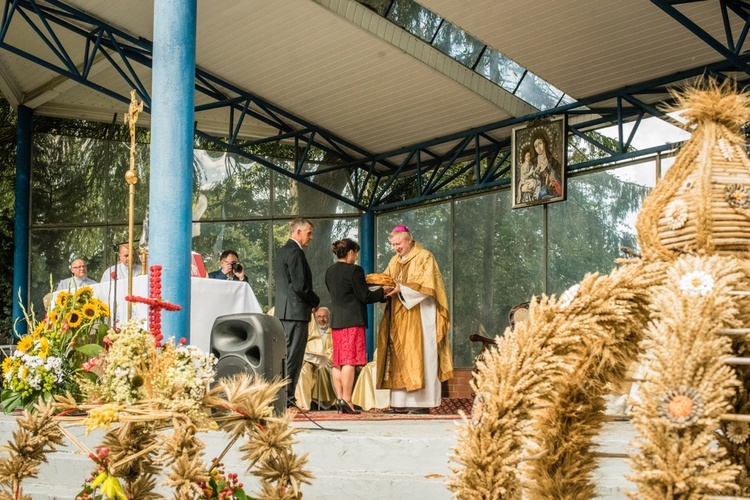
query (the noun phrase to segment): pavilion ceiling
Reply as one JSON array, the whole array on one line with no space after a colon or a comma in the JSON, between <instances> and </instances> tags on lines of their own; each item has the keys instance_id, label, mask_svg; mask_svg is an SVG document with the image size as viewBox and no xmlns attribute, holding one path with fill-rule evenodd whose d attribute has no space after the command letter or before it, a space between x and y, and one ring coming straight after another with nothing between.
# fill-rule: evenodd
<instances>
[{"instance_id":1,"label":"pavilion ceiling","mask_svg":"<svg viewBox=\"0 0 750 500\"><path fill-rule=\"evenodd\" d=\"M287 1L237 0L233 2L198 2L197 67L207 77L195 98L197 130L210 137L229 138L230 150L244 141L270 139L305 142L331 152L356 175L353 203L361 208L374 207L388 199L388 192L366 198L365 192L381 189L397 175L423 175L422 168L445 168L447 163L485 150L506 148L512 126L537 110L353 0L291 0ZM713 64L718 69L726 57L673 18L656 3L672 4L715 39L726 39L719 0L696 2L593 0L471 0L419 0L420 4L481 40L579 101L592 100L568 117L570 124L617 114L618 90L648 82L636 102L646 107L623 114L635 118L666 97L663 84L695 77L697 68ZM120 120L130 88L138 88L148 104L150 92L150 42L153 38L153 1L145 0L118 2L108 0L20 1L19 6L27 6L25 19L17 14L7 23L0 46L0 91L13 103L33 107L35 114L105 121ZM47 28L34 11L62 14L72 29L60 29L55 23L52 47L41 39ZM100 31L129 50L124 56L112 48L91 53L93 26L112 28ZM488 187L499 180L496 150L482 160L490 166L478 173L477 187ZM741 15L730 18L732 29L739 33L746 23ZM420 179L419 196L441 183ZM287 174L304 176L305 168L296 164ZM243 101L253 113L239 121ZM5 0L5 20L14 2ZM230 106L218 106L222 99L233 100ZM138 124L149 125L147 112ZM301 180L315 187L313 176ZM740 47L734 49L738 57L746 57ZM66 63L60 63L62 51L68 55Z\"/></svg>"}]
</instances>

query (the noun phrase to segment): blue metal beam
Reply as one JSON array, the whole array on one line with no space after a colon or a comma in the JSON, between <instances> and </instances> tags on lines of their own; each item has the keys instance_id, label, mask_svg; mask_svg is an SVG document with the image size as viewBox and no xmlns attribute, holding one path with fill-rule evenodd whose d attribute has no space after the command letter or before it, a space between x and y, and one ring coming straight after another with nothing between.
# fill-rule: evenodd
<instances>
[{"instance_id":1,"label":"blue metal beam","mask_svg":"<svg viewBox=\"0 0 750 500\"><path fill-rule=\"evenodd\" d=\"M19 337L27 333L27 326L23 311L28 305L29 249L30 201L31 186L32 130L33 110L24 106L18 106L15 191L13 288L12 313L13 317L14 331Z\"/></svg>"},{"instance_id":2,"label":"blue metal beam","mask_svg":"<svg viewBox=\"0 0 750 500\"><path fill-rule=\"evenodd\" d=\"M741 52L750 21L747 4L739 0L722 0L719 4L725 29L726 43L720 42L687 16L678 10L675 5L682 2L674 0L650 0L657 6L715 50L727 60L731 62L740 70L750 75L750 65L738 56ZM743 19L745 24L737 44L734 43L731 26L728 13L729 9Z\"/></svg>"}]
</instances>

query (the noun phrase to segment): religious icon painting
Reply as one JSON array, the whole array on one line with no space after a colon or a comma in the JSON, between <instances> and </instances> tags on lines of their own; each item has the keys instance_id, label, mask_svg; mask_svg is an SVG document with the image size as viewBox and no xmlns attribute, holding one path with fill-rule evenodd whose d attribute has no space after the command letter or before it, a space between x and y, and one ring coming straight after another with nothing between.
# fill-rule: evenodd
<instances>
[{"instance_id":1,"label":"religious icon painting","mask_svg":"<svg viewBox=\"0 0 750 500\"><path fill-rule=\"evenodd\" d=\"M565 117L555 119L534 121L522 127L514 128L512 132L512 166L511 170L512 208L517 208L564 200L566 196L566 147L567 137Z\"/></svg>"}]
</instances>

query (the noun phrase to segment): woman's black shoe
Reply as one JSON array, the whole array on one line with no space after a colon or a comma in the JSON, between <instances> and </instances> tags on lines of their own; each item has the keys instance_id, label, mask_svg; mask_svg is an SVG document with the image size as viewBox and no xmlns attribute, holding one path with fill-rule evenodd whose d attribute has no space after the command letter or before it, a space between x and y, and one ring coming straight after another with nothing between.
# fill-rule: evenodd
<instances>
[{"instance_id":1,"label":"woman's black shoe","mask_svg":"<svg viewBox=\"0 0 750 500\"><path fill-rule=\"evenodd\" d=\"M347 405L346 404L343 400L337 399L335 403L335 406L338 414L344 413L343 407Z\"/></svg>"},{"instance_id":2,"label":"woman's black shoe","mask_svg":"<svg viewBox=\"0 0 750 500\"><path fill-rule=\"evenodd\" d=\"M361 414L361 411L357 410L350 406L347 402L343 400L338 400L341 405L340 411L345 414Z\"/></svg>"}]
</instances>

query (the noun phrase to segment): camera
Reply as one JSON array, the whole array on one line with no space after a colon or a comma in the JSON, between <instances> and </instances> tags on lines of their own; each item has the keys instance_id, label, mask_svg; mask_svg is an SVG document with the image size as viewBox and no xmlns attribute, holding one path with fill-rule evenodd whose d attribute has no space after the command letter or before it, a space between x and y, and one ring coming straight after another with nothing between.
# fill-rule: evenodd
<instances>
[{"instance_id":1,"label":"camera","mask_svg":"<svg viewBox=\"0 0 750 500\"><path fill-rule=\"evenodd\" d=\"M242 273L244 269L243 265L242 264L238 262L233 262L231 268L233 272L238 273Z\"/></svg>"}]
</instances>

